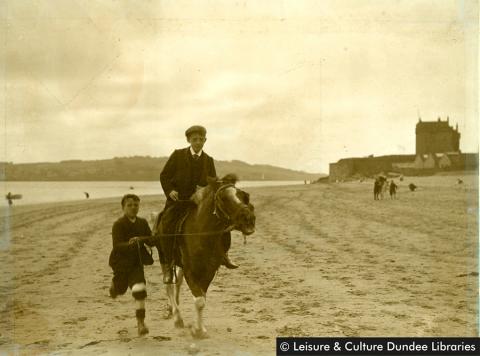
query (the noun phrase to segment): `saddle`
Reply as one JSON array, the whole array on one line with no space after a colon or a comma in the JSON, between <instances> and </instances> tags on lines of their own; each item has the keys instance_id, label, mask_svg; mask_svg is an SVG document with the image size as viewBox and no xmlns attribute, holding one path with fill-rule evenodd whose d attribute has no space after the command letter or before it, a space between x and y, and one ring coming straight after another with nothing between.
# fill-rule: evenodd
<instances>
[{"instance_id":1,"label":"saddle","mask_svg":"<svg viewBox=\"0 0 480 356\"><path fill-rule=\"evenodd\" d=\"M162 233L157 233L157 238L161 241L160 245L167 247L167 251L163 251L163 249L159 249L160 259L161 263L168 261L173 261L173 264L180 263L180 252L178 248L179 244L178 243L184 230L184 225L186 220L190 213L196 205L195 203L190 201L186 202L182 201L183 202L177 202L168 207L161 213L159 215L157 223L162 227ZM166 256L165 254L171 254L170 256Z\"/></svg>"},{"instance_id":2,"label":"saddle","mask_svg":"<svg viewBox=\"0 0 480 356\"><path fill-rule=\"evenodd\" d=\"M173 204L161 213L161 217L159 223L163 224L162 225L162 229L165 234L181 234L185 221L192 209L196 204L192 201L181 201Z\"/></svg>"}]
</instances>

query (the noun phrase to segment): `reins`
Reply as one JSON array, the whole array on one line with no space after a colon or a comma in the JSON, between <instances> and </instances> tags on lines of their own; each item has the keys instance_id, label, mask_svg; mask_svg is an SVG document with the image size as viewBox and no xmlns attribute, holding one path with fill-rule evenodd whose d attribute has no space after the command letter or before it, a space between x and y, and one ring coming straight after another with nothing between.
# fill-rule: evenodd
<instances>
[{"instance_id":1,"label":"reins","mask_svg":"<svg viewBox=\"0 0 480 356\"><path fill-rule=\"evenodd\" d=\"M215 192L214 197L214 209L213 214L217 216L217 218L222 219L222 217L217 213L219 212L224 215L223 218L227 222L228 222L228 226L222 230L218 230L202 232L194 233L162 233L161 236L174 236L172 237L181 236L197 236L217 234L221 234L233 231L237 225L231 223L232 220L230 216L225 210L220 202L219 195L220 192L230 187L235 187L235 184L229 183L223 185ZM191 202L191 199L179 199L174 202Z\"/></svg>"},{"instance_id":2,"label":"reins","mask_svg":"<svg viewBox=\"0 0 480 356\"><path fill-rule=\"evenodd\" d=\"M234 226L230 226L225 229L221 230L211 231L196 233L168 233L170 234L163 233L160 235L165 236L187 236L204 235L208 235L222 233L229 232L233 230L234 228Z\"/></svg>"},{"instance_id":3,"label":"reins","mask_svg":"<svg viewBox=\"0 0 480 356\"><path fill-rule=\"evenodd\" d=\"M223 233L230 232L236 227L232 225L222 230L211 231L196 233L172 233L166 234L168 233L162 233L161 236L189 236L202 235L207 235ZM158 236L152 235L154 236L149 236L141 237L137 242L137 243L142 242L146 240L151 239L155 240L159 238L160 236Z\"/></svg>"}]
</instances>

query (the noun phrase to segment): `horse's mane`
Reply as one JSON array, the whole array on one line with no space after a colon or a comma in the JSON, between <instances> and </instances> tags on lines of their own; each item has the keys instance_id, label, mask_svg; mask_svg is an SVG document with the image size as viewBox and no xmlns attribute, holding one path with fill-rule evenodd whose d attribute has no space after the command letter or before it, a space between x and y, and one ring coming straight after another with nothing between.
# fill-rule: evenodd
<instances>
[{"instance_id":1,"label":"horse's mane","mask_svg":"<svg viewBox=\"0 0 480 356\"><path fill-rule=\"evenodd\" d=\"M223 184L236 184L238 181L239 180L237 175L233 173L230 173L226 175L219 181Z\"/></svg>"},{"instance_id":2,"label":"horse's mane","mask_svg":"<svg viewBox=\"0 0 480 356\"><path fill-rule=\"evenodd\" d=\"M239 180L237 175L233 173L229 173L220 179L216 178L208 178L209 184L206 186L199 189L192 195L191 199L198 207L214 192L213 185L216 183L221 185L230 184L235 185Z\"/></svg>"}]
</instances>

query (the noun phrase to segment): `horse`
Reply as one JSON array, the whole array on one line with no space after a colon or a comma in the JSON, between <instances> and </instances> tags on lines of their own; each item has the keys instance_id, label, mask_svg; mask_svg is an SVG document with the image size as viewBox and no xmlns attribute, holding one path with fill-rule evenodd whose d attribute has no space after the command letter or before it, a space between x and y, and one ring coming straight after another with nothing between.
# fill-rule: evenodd
<instances>
[{"instance_id":1,"label":"horse","mask_svg":"<svg viewBox=\"0 0 480 356\"><path fill-rule=\"evenodd\" d=\"M192 337L197 338L203 338L208 337L203 318L203 311L206 305L206 296L207 290L222 262L224 254L222 239L222 235L235 229L246 235L251 235L255 230L255 219L254 208L249 199L249 194L235 187L237 177L230 174L220 180L208 178L208 186L199 189L192 195L191 199L194 203L189 209L181 230L176 237L175 246L175 256L174 260L177 267L176 284L166 284L166 291L169 303L169 310L174 321L174 326L180 328L184 326L179 305L180 288L184 278L194 298L194 303L196 314L196 319L191 329ZM160 216L153 228L153 234L161 239L162 229L162 221Z\"/></svg>"},{"instance_id":2,"label":"horse","mask_svg":"<svg viewBox=\"0 0 480 356\"><path fill-rule=\"evenodd\" d=\"M385 177L381 176L380 176L375 179L374 184L374 200L376 200L383 199L386 192L387 186L387 181Z\"/></svg>"},{"instance_id":3,"label":"horse","mask_svg":"<svg viewBox=\"0 0 480 356\"><path fill-rule=\"evenodd\" d=\"M389 180L384 179L381 188L380 195L380 199L383 200L385 195L387 194L389 186L388 181Z\"/></svg>"}]
</instances>

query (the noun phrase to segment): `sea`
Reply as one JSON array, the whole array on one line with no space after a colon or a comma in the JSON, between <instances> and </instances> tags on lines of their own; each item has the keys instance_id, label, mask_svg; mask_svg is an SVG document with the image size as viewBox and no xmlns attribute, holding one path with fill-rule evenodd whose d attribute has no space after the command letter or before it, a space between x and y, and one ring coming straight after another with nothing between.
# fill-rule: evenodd
<instances>
[{"instance_id":1,"label":"sea","mask_svg":"<svg viewBox=\"0 0 480 356\"><path fill-rule=\"evenodd\" d=\"M44 182L20 182L4 181L0 183L1 194L0 206L8 206L8 202L5 197L9 192L14 195L22 195L21 199L13 199L13 205L25 205L41 203L70 201L81 200L89 199L96 199L114 197L120 197L128 193L136 194L140 196L151 195L164 195L159 181L92 181ZM304 181L241 181L236 184L240 188L288 185L304 184Z\"/></svg>"}]
</instances>

